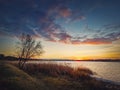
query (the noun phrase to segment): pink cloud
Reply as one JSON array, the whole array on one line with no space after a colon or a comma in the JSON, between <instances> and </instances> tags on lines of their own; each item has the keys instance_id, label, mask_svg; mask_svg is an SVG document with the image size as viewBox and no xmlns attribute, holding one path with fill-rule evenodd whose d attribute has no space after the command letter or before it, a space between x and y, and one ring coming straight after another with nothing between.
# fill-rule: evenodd
<instances>
[{"instance_id":1,"label":"pink cloud","mask_svg":"<svg viewBox=\"0 0 120 90\"><path fill-rule=\"evenodd\" d=\"M91 39L87 39L83 41L82 40L82 44L111 44L113 42L108 38L95 38Z\"/></svg>"},{"instance_id":2,"label":"pink cloud","mask_svg":"<svg viewBox=\"0 0 120 90\"><path fill-rule=\"evenodd\" d=\"M69 17L72 13L70 9L66 8L60 8L59 7L58 12L62 17Z\"/></svg>"},{"instance_id":3,"label":"pink cloud","mask_svg":"<svg viewBox=\"0 0 120 90\"><path fill-rule=\"evenodd\" d=\"M89 44L93 45L106 44L111 44L113 42L108 38L104 38L100 37L102 38L96 38L86 39L82 41L78 40L74 40L73 39L72 44L77 44L75 45L80 44Z\"/></svg>"},{"instance_id":4,"label":"pink cloud","mask_svg":"<svg viewBox=\"0 0 120 90\"><path fill-rule=\"evenodd\" d=\"M58 42L68 44L75 44L73 45L86 44L96 45L105 44L110 44L114 41L120 39L117 37L120 37L120 34L119 33L114 35L115 34L111 34L109 35L108 33L107 37L92 38L87 38L85 35L84 40L80 40L84 38L82 37L75 37L66 32L61 30L61 29L57 27L53 24L54 25L50 25L47 29L46 27L44 34L40 33L39 33L35 30L33 30L36 36L43 38L45 40L53 42ZM109 36L111 37L108 37Z\"/></svg>"}]
</instances>

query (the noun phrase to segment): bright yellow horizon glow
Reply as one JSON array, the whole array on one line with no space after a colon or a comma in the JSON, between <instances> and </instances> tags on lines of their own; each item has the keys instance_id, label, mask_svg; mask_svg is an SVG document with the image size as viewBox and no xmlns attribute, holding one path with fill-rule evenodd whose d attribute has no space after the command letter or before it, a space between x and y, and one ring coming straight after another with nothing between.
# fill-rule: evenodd
<instances>
[{"instance_id":1,"label":"bright yellow horizon glow","mask_svg":"<svg viewBox=\"0 0 120 90\"><path fill-rule=\"evenodd\" d=\"M73 59L78 60L83 59L81 60L92 59L120 59L120 45L119 47L120 40L117 41L111 44L95 45L73 45L60 43L56 42L52 42L42 41L44 48L45 52L41 57L41 58L50 59ZM37 58L39 58L38 56Z\"/></svg>"}]
</instances>

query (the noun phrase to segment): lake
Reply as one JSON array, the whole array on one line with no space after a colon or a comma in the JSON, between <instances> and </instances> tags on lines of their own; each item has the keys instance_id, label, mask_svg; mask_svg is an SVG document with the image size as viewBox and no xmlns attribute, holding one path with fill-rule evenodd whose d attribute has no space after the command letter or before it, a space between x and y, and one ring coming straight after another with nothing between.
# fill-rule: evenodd
<instances>
[{"instance_id":1,"label":"lake","mask_svg":"<svg viewBox=\"0 0 120 90\"><path fill-rule=\"evenodd\" d=\"M97 77L104 79L105 79L119 83L120 83L120 62L101 62L87 61L31 61L28 63L52 63L59 64L68 65L74 68L80 67L84 67L88 68L94 72L95 72Z\"/></svg>"}]
</instances>

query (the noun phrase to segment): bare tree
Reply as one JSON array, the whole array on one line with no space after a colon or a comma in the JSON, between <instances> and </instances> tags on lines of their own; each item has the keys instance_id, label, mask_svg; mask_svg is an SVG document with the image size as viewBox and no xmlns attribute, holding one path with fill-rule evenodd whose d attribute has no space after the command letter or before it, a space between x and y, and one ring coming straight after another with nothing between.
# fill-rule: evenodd
<instances>
[{"instance_id":1,"label":"bare tree","mask_svg":"<svg viewBox=\"0 0 120 90\"><path fill-rule=\"evenodd\" d=\"M17 43L17 55L19 59L19 60L18 64L20 68L24 69L25 65L26 62L33 57L39 55L39 56L43 53L43 49L41 45L40 41L38 42L33 39L31 35L27 34L26 36L26 34L22 34L22 35L19 39L19 41L21 42Z\"/></svg>"}]
</instances>

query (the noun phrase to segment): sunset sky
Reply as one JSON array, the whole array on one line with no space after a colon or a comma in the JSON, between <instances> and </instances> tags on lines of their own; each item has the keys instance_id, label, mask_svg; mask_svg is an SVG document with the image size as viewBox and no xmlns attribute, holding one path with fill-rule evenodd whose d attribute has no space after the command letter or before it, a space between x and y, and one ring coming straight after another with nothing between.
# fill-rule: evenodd
<instances>
[{"instance_id":1,"label":"sunset sky","mask_svg":"<svg viewBox=\"0 0 120 90\"><path fill-rule=\"evenodd\" d=\"M29 34L33 36L34 39L38 41L40 40L43 46L43 48L45 52L41 57L37 56L37 58L58 59L109 59L107 58L114 59L120 59L120 0L0 0L0 53L2 53L6 55L14 55L15 51L15 45L18 40L17 38L23 33Z\"/></svg>"}]
</instances>

